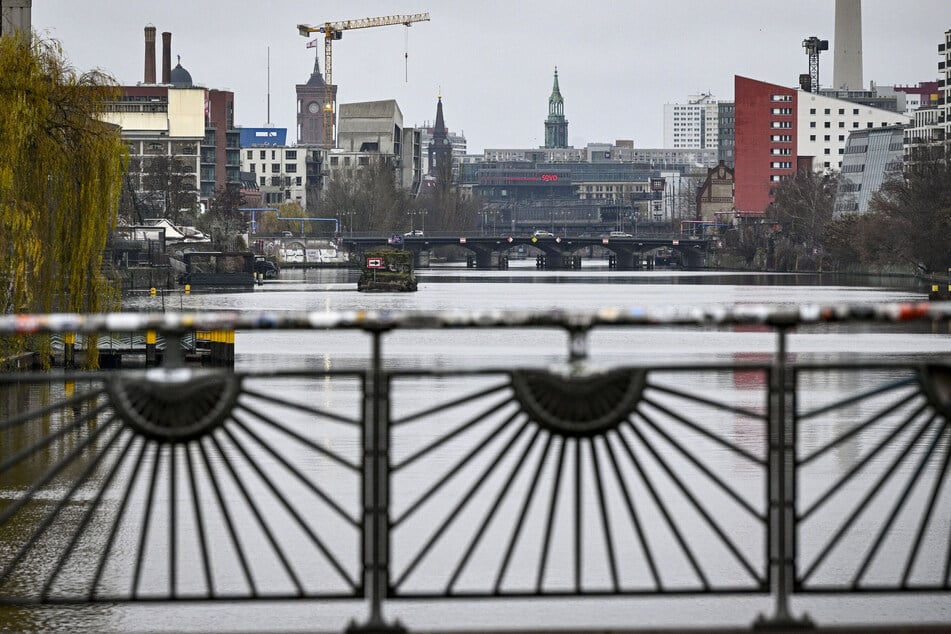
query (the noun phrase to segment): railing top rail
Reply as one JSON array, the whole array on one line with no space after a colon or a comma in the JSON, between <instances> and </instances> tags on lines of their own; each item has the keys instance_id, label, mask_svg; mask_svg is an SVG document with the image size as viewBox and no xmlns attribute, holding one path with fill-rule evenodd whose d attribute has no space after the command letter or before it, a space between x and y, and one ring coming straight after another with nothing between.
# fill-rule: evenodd
<instances>
[{"instance_id":1,"label":"railing top rail","mask_svg":"<svg viewBox=\"0 0 951 634\"><path fill-rule=\"evenodd\" d=\"M668 325L697 326L764 325L776 328L791 328L801 325L837 322L874 322L939 321L951 319L951 302L920 302L828 305L717 305L701 307L608 307L591 311L531 310L446 311L245 312L214 311L200 312L136 312L89 314L67 313L45 314L15 314L0 316L0 335L69 332L79 333L156 331L173 333L191 330L340 329L379 331L398 329L422 330L427 329L545 327L579 330L602 326L663 326Z\"/></svg>"}]
</instances>

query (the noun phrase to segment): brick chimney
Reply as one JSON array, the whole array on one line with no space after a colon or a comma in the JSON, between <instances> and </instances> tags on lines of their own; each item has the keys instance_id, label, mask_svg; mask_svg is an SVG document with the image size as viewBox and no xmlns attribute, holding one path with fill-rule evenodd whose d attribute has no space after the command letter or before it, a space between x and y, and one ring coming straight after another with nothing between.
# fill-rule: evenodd
<instances>
[{"instance_id":1,"label":"brick chimney","mask_svg":"<svg viewBox=\"0 0 951 634\"><path fill-rule=\"evenodd\" d=\"M146 26L144 30L145 34L145 59L144 84L155 84L156 80L156 55L155 42L156 28L153 26Z\"/></svg>"},{"instance_id":2,"label":"brick chimney","mask_svg":"<svg viewBox=\"0 0 951 634\"><path fill-rule=\"evenodd\" d=\"M171 70L171 32L162 32L163 48L162 73L162 84L171 84L170 76Z\"/></svg>"}]
</instances>

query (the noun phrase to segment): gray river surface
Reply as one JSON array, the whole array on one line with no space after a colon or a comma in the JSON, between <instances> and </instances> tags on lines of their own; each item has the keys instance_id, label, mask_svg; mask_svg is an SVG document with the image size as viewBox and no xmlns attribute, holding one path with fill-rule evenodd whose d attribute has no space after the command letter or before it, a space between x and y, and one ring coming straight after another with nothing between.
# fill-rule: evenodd
<instances>
[{"instance_id":1,"label":"gray river surface","mask_svg":"<svg viewBox=\"0 0 951 634\"><path fill-rule=\"evenodd\" d=\"M477 271L452 266L418 271L419 292L404 294L368 294L356 292L356 273L342 270L283 270L280 277L250 291L127 297L126 310L348 311L359 310L593 310L608 307L662 307L752 304L822 304L921 301L927 296L912 280L899 278L849 278L830 275L660 271L622 272L595 266L568 272L535 271L534 261L514 261L508 271ZM667 598L635 597L496 600L388 601L384 615L415 629L658 627L749 624L758 614L772 612L773 600L767 596L688 596ZM102 605L72 608L0 609L0 630L67 631L337 631L367 615L365 603L352 601L164 605ZM562 363L567 355L567 335L555 330L412 332L387 334L383 346L387 367L400 369L541 366ZM590 337L590 358L604 364L675 364L696 361L729 363L766 360L775 348L776 335L767 331L664 328L596 331ZM838 361L860 354L877 359L900 359L913 354L946 359L951 350L947 326L862 324L852 327L824 326L790 334L789 352L795 360ZM236 333L235 366L238 370L265 371L290 367L335 370L364 366L371 355L368 336L357 331L324 335L313 345L302 332L260 331ZM819 623L951 622L951 602L941 593L927 595L820 596L794 597L793 614L807 612ZM299 398L319 398L322 407L338 407L357 396L356 386L331 389L309 383L269 383L265 378L259 387L300 391ZM410 469L394 482L394 504L398 511L427 475ZM359 460L359 439L328 431L327 442L348 459ZM708 389L729 394L741 401L748 392L733 377ZM832 399L854 387L827 384L817 377L815 394ZM407 455L427 439L409 438L393 447L395 458ZM395 550L418 541L411 526L394 536ZM437 559L433 569L420 571L419 588L441 577ZM326 486L336 493L352 491L353 478ZM438 396L420 383L416 406ZM732 455L713 456L714 463L729 470ZM821 479L839 469L832 464L812 477ZM412 410L413 403L394 402L395 412ZM752 551L762 553L761 537L753 535ZM421 515L419 532L436 519ZM832 435L817 430L815 443ZM742 482L744 470L737 464L736 478ZM358 498L347 507L357 515ZM406 568L396 555L395 568ZM562 563L554 560L554 575Z\"/></svg>"}]
</instances>

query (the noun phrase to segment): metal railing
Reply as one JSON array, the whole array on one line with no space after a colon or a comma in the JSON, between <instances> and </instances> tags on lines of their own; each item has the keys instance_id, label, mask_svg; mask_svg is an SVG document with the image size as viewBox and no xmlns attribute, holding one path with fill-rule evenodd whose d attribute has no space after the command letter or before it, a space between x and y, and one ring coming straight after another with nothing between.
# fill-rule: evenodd
<instances>
[{"instance_id":1,"label":"metal railing","mask_svg":"<svg viewBox=\"0 0 951 634\"><path fill-rule=\"evenodd\" d=\"M949 592L951 367L932 357L798 362L786 350L789 332L841 323L947 322L951 309L942 303L812 307L741 306L658 311L636 309L589 312L367 313L24 315L0 317L0 337L42 336L49 333L159 332L169 341L163 368L84 372L54 371L0 375L0 542L0 603L15 605L155 602L367 599L370 612L363 629L400 629L382 616L385 601L482 598L756 594L773 597L775 606L762 625L804 625L788 608L793 594ZM237 340L254 332L294 331L301 342L352 335L367 341L367 350L346 368L272 367L216 369L187 366L175 341L193 331L235 330ZM591 338L673 328L752 329L774 333L773 350L746 360L592 364ZM568 355L477 366L412 363L384 351L384 340L405 333L476 333L475 342L533 329L564 331Z\"/></svg>"}]
</instances>

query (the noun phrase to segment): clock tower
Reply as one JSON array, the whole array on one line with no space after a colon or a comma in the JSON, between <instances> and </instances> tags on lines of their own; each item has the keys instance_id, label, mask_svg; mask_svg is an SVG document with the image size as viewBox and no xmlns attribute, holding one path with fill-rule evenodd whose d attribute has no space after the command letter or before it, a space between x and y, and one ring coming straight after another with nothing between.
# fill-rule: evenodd
<instances>
[{"instance_id":1,"label":"clock tower","mask_svg":"<svg viewBox=\"0 0 951 634\"><path fill-rule=\"evenodd\" d=\"M297 105L297 143L301 145L310 145L321 146L325 145L324 115L323 111L325 104L330 104L336 113L336 87L325 84L319 65L319 50L315 57L314 69L307 83L296 85Z\"/></svg>"}]
</instances>

